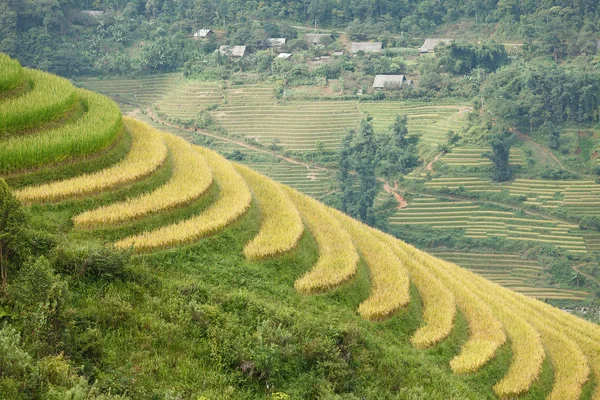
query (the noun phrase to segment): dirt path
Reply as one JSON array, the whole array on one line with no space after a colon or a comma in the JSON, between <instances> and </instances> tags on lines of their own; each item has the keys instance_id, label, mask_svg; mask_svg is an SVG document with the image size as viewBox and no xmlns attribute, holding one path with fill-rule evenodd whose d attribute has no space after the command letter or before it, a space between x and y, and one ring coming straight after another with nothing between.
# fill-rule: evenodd
<instances>
[{"instance_id":1,"label":"dirt path","mask_svg":"<svg viewBox=\"0 0 600 400\"><path fill-rule=\"evenodd\" d=\"M406 208L408 204L407 202L402 195L397 192L398 188L398 186L397 182L395 182L395 186L394 188L390 187L389 183L383 180L384 184L383 188L386 193L391 194L393 195L395 199L398 203L398 209L402 209Z\"/></svg>"},{"instance_id":2,"label":"dirt path","mask_svg":"<svg viewBox=\"0 0 600 400\"><path fill-rule=\"evenodd\" d=\"M437 161L438 161L440 157L445 153L441 152L437 155L436 155L434 159L430 162L428 164L426 167L426 170L432 172L433 172L433 164Z\"/></svg>"},{"instance_id":3,"label":"dirt path","mask_svg":"<svg viewBox=\"0 0 600 400\"><path fill-rule=\"evenodd\" d=\"M190 128L184 128L164 120L154 114L151 109L147 109L146 114L153 120L158 123L192 133L194 133L235 144L242 147L247 148L260 153L267 154L293 164L304 166L308 169L330 171L327 168L313 165L304 162L280 155L274 152L259 147L253 146L247 143L207 132L202 130L198 130ZM137 109L127 114L135 117L140 111Z\"/></svg>"},{"instance_id":4,"label":"dirt path","mask_svg":"<svg viewBox=\"0 0 600 400\"><path fill-rule=\"evenodd\" d=\"M600 281L598 280L594 277L580 270L580 265L573 265L572 268L579 274L580 274L594 282L596 285L600 286Z\"/></svg>"}]
</instances>

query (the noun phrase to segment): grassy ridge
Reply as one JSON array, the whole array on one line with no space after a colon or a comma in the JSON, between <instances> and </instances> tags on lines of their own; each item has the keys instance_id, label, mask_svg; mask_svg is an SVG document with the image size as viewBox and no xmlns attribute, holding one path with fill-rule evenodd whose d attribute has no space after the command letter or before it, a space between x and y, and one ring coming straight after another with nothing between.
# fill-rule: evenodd
<instances>
[{"instance_id":1,"label":"grassy ridge","mask_svg":"<svg viewBox=\"0 0 600 400\"><path fill-rule=\"evenodd\" d=\"M75 121L53 129L24 136L12 137L3 141L0 147L0 174L10 174L19 171L35 169L43 166L69 161L81 157L89 156L110 146L122 129L122 119L120 111L115 103L103 96L83 90L77 90L78 96L86 103L87 111L82 117Z\"/></svg>"},{"instance_id":2,"label":"grassy ridge","mask_svg":"<svg viewBox=\"0 0 600 400\"><path fill-rule=\"evenodd\" d=\"M22 83L23 77L23 73L22 68L18 61L12 59L4 53L0 53L0 71L3 71L0 75L0 94L3 92L7 92L15 89Z\"/></svg>"},{"instance_id":3,"label":"grassy ridge","mask_svg":"<svg viewBox=\"0 0 600 400\"><path fill-rule=\"evenodd\" d=\"M24 69L24 78L32 82L33 88L28 92L0 103L0 137L22 130L33 128L41 124L52 121L61 117L76 104L77 98L76 90L68 80L36 70Z\"/></svg>"}]
</instances>

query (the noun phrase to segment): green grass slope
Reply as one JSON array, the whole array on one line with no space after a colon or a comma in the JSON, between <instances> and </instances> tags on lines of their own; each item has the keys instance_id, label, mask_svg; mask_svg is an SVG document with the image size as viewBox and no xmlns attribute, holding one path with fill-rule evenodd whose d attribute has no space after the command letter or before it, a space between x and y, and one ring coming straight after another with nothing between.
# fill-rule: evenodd
<instances>
[{"instance_id":1,"label":"green grass slope","mask_svg":"<svg viewBox=\"0 0 600 400\"><path fill-rule=\"evenodd\" d=\"M53 160L40 159L37 165L2 172L14 190L0 180L0 238L2 281L0 296L0 398L15 399L205 399L460 399L525 398L575 399L600 398L600 328L529 297L525 297L359 223L298 192L257 174L246 180L239 167L209 149L179 142L199 164L198 173L207 174L207 190L169 208L167 186L173 195L185 198L191 186L181 181L187 163L175 151L174 139L140 122L123 117L122 128L107 145L98 145L92 156L74 147L71 153L57 153ZM144 211L160 203L161 208L132 219L88 228L74 228L73 219L83 212L142 198ZM290 251L252 261L243 255L245 246L258 236ZM276 235L287 227L302 230L302 235ZM100 109L89 109L79 119L102 116ZM68 121L59 128L72 133L77 122ZM72 134L56 138L70 143ZM35 143L36 133L23 136ZM21 208L18 199L26 199L28 206ZM280 215L293 215L297 218L278 219Z\"/></svg>"}]
</instances>

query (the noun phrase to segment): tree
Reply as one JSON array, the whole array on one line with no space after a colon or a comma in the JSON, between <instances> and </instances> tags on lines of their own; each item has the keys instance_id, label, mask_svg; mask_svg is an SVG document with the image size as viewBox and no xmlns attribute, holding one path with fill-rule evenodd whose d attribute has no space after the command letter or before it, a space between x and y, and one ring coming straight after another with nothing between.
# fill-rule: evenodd
<instances>
[{"instance_id":1,"label":"tree","mask_svg":"<svg viewBox=\"0 0 600 400\"><path fill-rule=\"evenodd\" d=\"M370 122L362 120L358 131L351 130L343 141L340 153L340 160L339 164L340 170L341 204L341 210L350 215L366 223L372 224L376 221L373 212L373 205L377 192L376 165L376 147L374 131Z\"/></svg>"},{"instance_id":2,"label":"tree","mask_svg":"<svg viewBox=\"0 0 600 400\"><path fill-rule=\"evenodd\" d=\"M558 150L560 146L560 139L561 131L559 126L553 123L548 121L543 125L541 129L543 133L547 136L548 143L548 147L554 150Z\"/></svg>"},{"instance_id":3,"label":"tree","mask_svg":"<svg viewBox=\"0 0 600 400\"><path fill-rule=\"evenodd\" d=\"M511 146L514 140L514 135L505 127L501 125L496 125L492 127L488 126L488 130L490 131L489 139L488 139L492 149L491 153L485 153L481 155L493 162L492 180L496 182L502 182L510 180L512 177L512 171L509 162Z\"/></svg>"},{"instance_id":4,"label":"tree","mask_svg":"<svg viewBox=\"0 0 600 400\"><path fill-rule=\"evenodd\" d=\"M11 192L4 179L0 178L0 277L3 291L8 283L8 271L10 263L15 255L22 251L24 233L23 228L26 218L20 203Z\"/></svg>"}]
</instances>

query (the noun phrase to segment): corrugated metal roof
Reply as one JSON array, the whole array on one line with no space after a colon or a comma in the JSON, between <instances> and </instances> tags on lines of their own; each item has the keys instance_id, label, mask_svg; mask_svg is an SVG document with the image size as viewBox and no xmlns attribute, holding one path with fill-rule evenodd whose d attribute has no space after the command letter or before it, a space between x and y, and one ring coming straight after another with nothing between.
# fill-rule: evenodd
<instances>
[{"instance_id":1,"label":"corrugated metal roof","mask_svg":"<svg viewBox=\"0 0 600 400\"><path fill-rule=\"evenodd\" d=\"M267 40L269 47L281 48L282 47L286 44L286 38L269 38Z\"/></svg>"},{"instance_id":2,"label":"corrugated metal roof","mask_svg":"<svg viewBox=\"0 0 600 400\"><path fill-rule=\"evenodd\" d=\"M205 28L201 28L192 36L196 37L205 38L211 33L213 33L214 32L210 29Z\"/></svg>"},{"instance_id":3,"label":"corrugated metal roof","mask_svg":"<svg viewBox=\"0 0 600 400\"><path fill-rule=\"evenodd\" d=\"M353 53L357 53L358 51L369 52L381 52L382 50L382 42L352 42L351 47L351 52Z\"/></svg>"},{"instance_id":4,"label":"corrugated metal roof","mask_svg":"<svg viewBox=\"0 0 600 400\"><path fill-rule=\"evenodd\" d=\"M454 39L442 38L426 38L424 44L418 49L422 53L433 52L436 46L440 44L448 44L454 41Z\"/></svg>"},{"instance_id":5,"label":"corrugated metal roof","mask_svg":"<svg viewBox=\"0 0 600 400\"><path fill-rule=\"evenodd\" d=\"M245 56L246 46L220 46L219 51L221 55L223 55L231 57L241 57Z\"/></svg>"},{"instance_id":6,"label":"corrugated metal roof","mask_svg":"<svg viewBox=\"0 0 600 400\"><path fill-rule=\"evenodd\" d=\"M291 53L280 53L277 57L278 59L282 59L285 60L289 59L292 55Z\"/></svg>"},{"instance_id":7,"label":"corrugated metal roof","mask_svg":"<svg viewBox=\"0 0 600 400\"><path fill-rule=\"evenodd\" d=\"M404 75L377 75L374 80L373 86L371 87L376 88L395 87L400 88L404 80Z\"/></svg>"}]
</instances>

